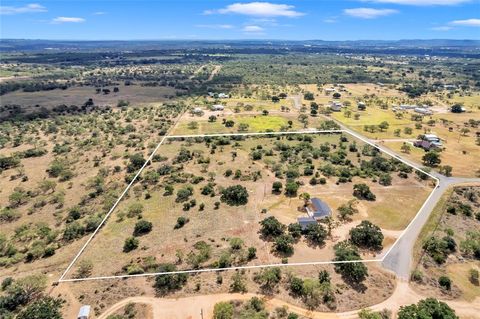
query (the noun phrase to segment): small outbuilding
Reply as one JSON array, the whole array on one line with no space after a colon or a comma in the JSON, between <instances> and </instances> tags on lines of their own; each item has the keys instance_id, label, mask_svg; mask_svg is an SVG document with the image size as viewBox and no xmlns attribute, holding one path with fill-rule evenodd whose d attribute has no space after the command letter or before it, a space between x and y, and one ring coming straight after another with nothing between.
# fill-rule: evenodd
<instances>
[{"instance_id":1,"label":"small outbuilding","mask_svg":"<svg viewBox=\"0 0 480 319\"><path fill-rule=\"evenodd\" d=\"M78 314L77 319L88 319L90 315L91 307L90 305L83 305L80 309Z\"/></svg>"}]
</instances>

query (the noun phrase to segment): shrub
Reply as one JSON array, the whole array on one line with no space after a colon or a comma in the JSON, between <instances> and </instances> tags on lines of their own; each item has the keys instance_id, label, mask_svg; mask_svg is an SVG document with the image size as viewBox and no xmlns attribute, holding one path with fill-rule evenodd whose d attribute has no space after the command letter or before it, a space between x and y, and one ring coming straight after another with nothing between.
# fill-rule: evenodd
<instances>
[{"instance_id":1,"label":"shrub","mask_svg":"<svg viewBox=\"0 0 480 319\"><path fill-rule=\"evenodd\" d=\"M220 302L215 304L213 314L213 319L232 319L234 314L234 308L231 302Z\"/></svg>"},{"instance_id":2,"label":"shrub","mask_svg":"<svg viewBox=\"0 0 480 319\"><path fill-rule=\"evenodd\" d=\"M138 248L139 244L139 240L137 238L133 237L129 237L124 241L123 251L127 253Z\"/></svg>"},{"instance_id":3,"label":"shrub","mask_svg":"<svg viewBox=\"0 0 480 319\"><path fill-rule=\"evenodd\" d=\"M153 226L151 222L144 220L139 220L135 225L133 235L136 236L142 235L150 232L151 231Z\"/></svg>"},{"instance_id":4,"label":"shrub","mask_svg":"<svg viewBox=\"0 0 480 319\"><path fill-rule=\"evenodd\" d=\"M177 290L181 288L186 284L188 279L187 274L183 273L179 273L175 274L169 274L159 275L155 277L154 287L160 295L164 295L172 291ZM163 264L158 267L158 272L163 272L167 273L176 271L176 266L172 264Z\"/></svg>"},{"instance_id":5,"label":"shrub","mask_svg":"<svg viewBox=\"0 0 480 319\"><path fill-rule=\"evenodd\" d=\"M178 229L183 227L185 224L189 222L189 219L185 217L181 216L177 218L177 222L175 226L174 225L174 229Z\"/></svg>"},{"instance_id":6,"label":"shrub","mask_svg":"<svg viewBox=\"0 0 480 319\"><path fill-rule=\"evenodd\" d=\"M478 286L479 284L479 271L476 269L473 268L469 270L469 279L471 283Z\"/></svg>"},{"instance_id":7,"label":"shrub","mask_svg":"<svg viewBox=\"0 0 480 319\"><path fill-rule=\"evenodd\" d=\"M440 276L438 280L439 285L444 289L447 290L451 290L451 286L452 282L450 278L446 276Z\"/></svg>"}]
</instances>

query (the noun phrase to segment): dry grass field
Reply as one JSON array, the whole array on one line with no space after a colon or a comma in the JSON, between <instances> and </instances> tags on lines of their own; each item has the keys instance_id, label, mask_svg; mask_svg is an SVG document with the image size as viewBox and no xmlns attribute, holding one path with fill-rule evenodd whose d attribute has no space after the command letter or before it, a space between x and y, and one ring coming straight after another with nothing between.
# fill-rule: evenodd
<instances>
[{"instance_id":1,"label":"dry grass field","mask_svg":"<svg viewBox=\"0 0 480 319\"><path fill-rule=\"evenodd\" d=\"M415 244L415 271L422 274L421 279L412 281L414 288L426 294L445 299L462 299L471 302L480 295L480 288L477 282L472 281L469 273L473 270L480 271L478 261L469 253L464 250L465 241L469 232L478 232L480 221L476 215L479 207L476 198L478 199L479 185L470 186L466 185L453 188L446 192L435 208ZM438 238L445 238L450 236L456 244L456 249L448 254L444 262L436 262L428 252L423 249L424 245L431 237ZM441 276L446 276L452 280L452 286L449 290L440 287L438 281ZM464 205L470 205L473 215L469 216L462 212ZM452 214L451 207L455 207L456 214ZM471 202L468 197L475 199Z\"/></svg>"},{"instance_id":2,"label":"dry grass field","mask_svg":"<svg viewBox=\"0 0 480 319\"><path fill-rule=\"evenodd\" d=\"M210 246L209 258L200 264L202 268L214 267L221 256L229 253L232 238L239 238L243 241L242 248L257 247L257 257L245 264L254 265L281 263L283 256L272 252L272 242L262 240L259 234L260 227L259 222L270 215L287 225L296 222L297 215L307 216L300 210L304 203L297 196L293 197L272 193L272 183L277 180L272 170L278 161L277 155L266 157L260 161L253 161L248 153L259 144L269 149L276 138L248 138L235 144L223 145L213 154L208 155L204 145L189 141L168 141L160 147L158 154L169 158L165 162L154 163L146 171L152 170L169 163L182 148L187 146L192 153L201 154L201 158L210 157L210 164L201 164L192 161L182 164L182 172L190 176L189 181L174 185L176 190L191 184L196 205L188 211L184 210L183 203L176 202L175 195L165 196L162 184L144 189L138 185L119 206L79 260L89 260L94 264L92 276L119 274L125 273L125 266L147 257L154 257L157 262L176 263L180 269L192 269L187 257L190 252L197 253L196 243L202 241ZM328 261L332 259L334 244L348 237L348 231L362 220L367 219L375 223L385 231L386 235L384 250L388 248L415 215L431 190L428 185L415 179L413 175L407 179L395 177L391 186L383 186L366 179L354 177L351 183L336 183L334 177L326 178L326 185L309 185L307 176L299 179L304 185L297 193L308 192L313 197L319 197L332 208L335 225L331 236L322 247L313 246L302 240L295 244L295 253L288 258L288 262ZM215 210L215 202L220 202L218 196L207 196L199 194L207 182L215 183L215 189L239 184L246 187L250 196L246 206L230 206L223 203ZM377 196L377 201L361 201L358 205L359 213L348 222L340 222L336 209L352 199L352 184L366 182ZM122 252L124 240L131 235L134 226L138 219L126 217L128 209L135 203L141 203L143 207L142 219L149 221L153 224L152 232L139 237L139 249L128 253ZM339 145L339 135L317 135L312 145L318 146L326 142ZM243 177L238 179L225 176L225 171L241 169ZM189 222L179 229L174 228L178 217L182 216L188 218ZM204 180L197 184L190 183L195 176L201 176ZM249 178L261 171L261 177L256 181ZM375 258L375 254L364 252L364 258ZM294 145L298 142L280 138L283 142ZM350 154L351 161L357 161L355 154ZM236 157L232 162L232 152L236 152ZM397 211L400 206L404 207L401 214ZM198 209L203 203L204 209ZM405 207L405 200L410 204Z\"/></svg>"}]
</instances>

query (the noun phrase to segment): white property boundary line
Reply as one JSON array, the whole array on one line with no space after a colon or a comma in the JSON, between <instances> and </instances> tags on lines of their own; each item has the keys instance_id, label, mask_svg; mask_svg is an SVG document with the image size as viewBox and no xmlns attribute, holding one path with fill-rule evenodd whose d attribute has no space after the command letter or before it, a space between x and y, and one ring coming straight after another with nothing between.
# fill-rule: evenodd
<instances>
[{"instance_id":1,"label":"white property boundary line","mask_svg":"<svg viewBox=\"0 0 480 319\"><path fill-rule=\"evenodd\" d=\"M99 280L112 279L122 279L129 278L153 276L170 274L215 272L231 270L253 269L275 267L317 265L351 263L359 263L382 262L411 226L430 199L439 183L439 179L431 174L399 157L394 153L381 148L362 136L342 129L336 130L314 130L296 131L274 132L238 133L224 133L191 135L169 135L164 136L142 166L102 220L98 226L67 267L56 283L69 282L75 282ZM324 261L297 263L274 264L243 266L222 268L215 268L191 270L183 270L168 272L161 272L126 275L117 275L80 278L64 279L67 274L110 216L131 187L159 149L166 139L193 138L239 136L270 136L281 135L304 134L324 134L327 133L345 133L354 137L374 147L380 151L386 153L397 160L425 174L435 180L436 184L434 189L427 198L424 203L415 216L394 243L384 255L381 259L342 261Z\"/></svg>"}]
</instances>

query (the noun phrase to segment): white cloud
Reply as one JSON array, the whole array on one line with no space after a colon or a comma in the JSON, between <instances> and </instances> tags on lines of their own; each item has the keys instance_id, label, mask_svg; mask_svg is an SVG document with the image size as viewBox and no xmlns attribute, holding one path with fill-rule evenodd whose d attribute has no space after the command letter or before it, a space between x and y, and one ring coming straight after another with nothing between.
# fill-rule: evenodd
<instances>
[{"instance_id":1,"label":"white cloud","mask_svg":"<svg viewBox=\"0 0 480 319\"><path fill-rule=\"evenodd\" d=\"M459 20L451 21L450 23L451 25L460 26L465 26L480 27L480 19L477 19L473 18L471 19Z\"/></svg>"},{"instance_id":2,"label":"white cloud","mask_svg":"<svg viewBox=\"0 0 480 319\"><path fill-rule=\"evenodd\" d=\"M228 14L230 13L235 14L239 14L252 16L265 17L296 17L304 15L303 13L294 10L295 7L291 5L281 4L277 4L266 2L251 2L249 3L236 3L229 5L223 9L213 10L207 10L203 12L206 14Z\"/></svg>"},{"instance_id":3,"label":"white cloud","mask_svg":"<svg viewBox=\"0 0 480 319\"><path fill-rule=\"evenodd\" d=\"M84 18L76 17L55 17L51 22L55 24L68 23L81 23L85 22L85 20Z\"/></svg>"},{"instance_id":4,"label":"white cloud","mask_svg":"<svg viewBox=\"0 0 480 319\"><path fill-rule=\"evenodd\" d=\"M362 0L365 2L387 3L393 4L408 5L422 6L441 5L455 5L463 3L469 2L472 0Z\"/></svg>"},{"instance_id":5,"label":"white cloud","mask_svg":"<svg viewBox=\"0 0 480 319\"><path fill-rule=\"evenodd\" d=\"M102 11L96 11L98 12L93 12L93 15L104 15L107 13Z\"/></svg>"},{"instance_id":6,"label":"white cloud","mask_svg":"<svg viewBox=\"0 0 480 319\"><path fill-rule=\"evenodd\" d=\"M234 28L234 26L229 24L197 24L199 25L195 25L195 27L199 28L203 28L220 29L230 29Z\"/></svg>"},{"instance_id":7,"label":"white cloud","mask_svg":"<svg viewBox=\"0 0 480 319\"><path fill-rule=\"evenodd\" d=\"M345 9L344 12L347 15L354 17L366 19L372 19L393 14L398 13L398 11L393 9L385 9L363 8L353 8L351 9Z\"/></svg>"},{"instance_id":8,"label":"white cloud","mask_svg":"<svg viewBox=\"0 0 480 319\"><path fill-rule=\"evenodd\" d=\"M265 30L262 27L254 25L247 25L241 30L245 32L250 32L255 33L262 32Z\"/></svg>"},{"instance_id":9,"label":"white cloud","mask_svg":"<svg viewBox=\"0 0 480 319\"><path fill-rule=\"evenodd\" d=\"M3 15L10 15L26 13L46 12L47 10L45 7L39 4L34 3L32 4L28 4L24 6L17 7L11 6L0 6L0 14Z\"/></svg>"},{"instance_id":10,"label":"white cloud","mask_svg":"<svg viewBox=\"0 0 480 319\"><path fill-rule=\"evenodd\" d=\"M448 31L452 29L454 27L448 26L439 26L435 27L432 27L431 30L438 31Z\"/></svg>"},{"instance_id":11,"label":"white cloud","mask_svg":"<svg viewBox=\"0 0 480 319\"><path fill-rule=\"evenodd\" d=\"M336 23L337 21L337 19L335 18L326 18L328 19L324 19L323 22L326 23Z\"/></svg>"}]
</instances>

